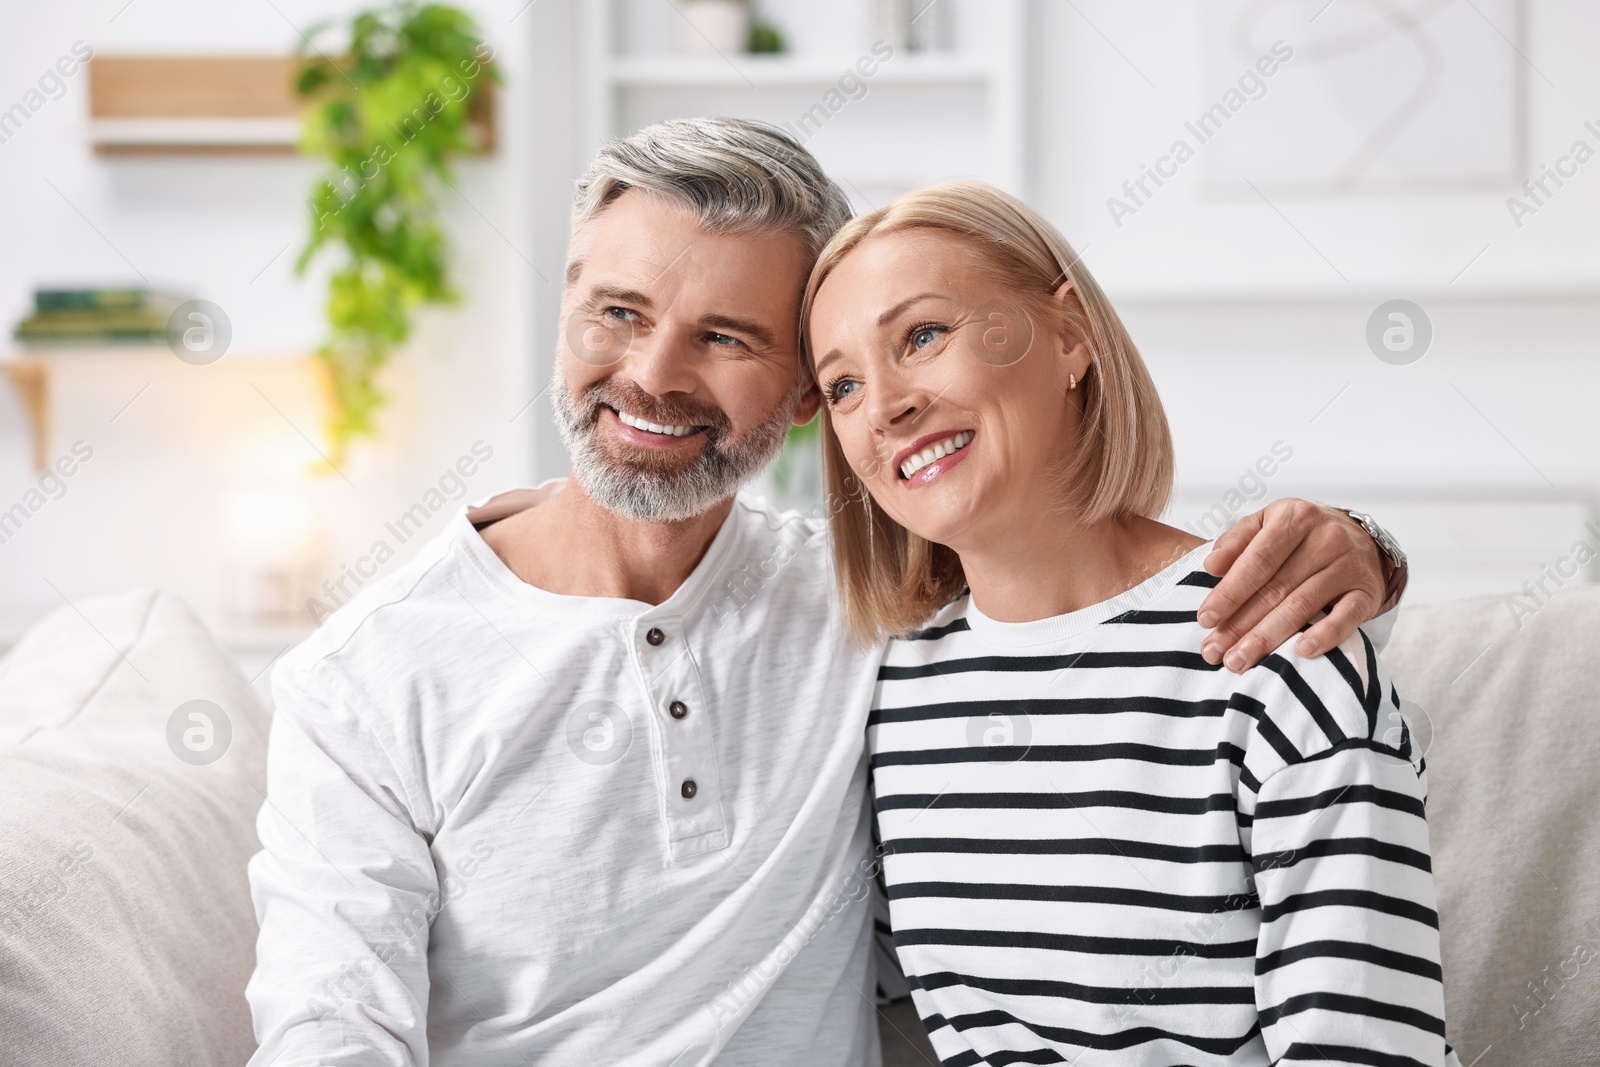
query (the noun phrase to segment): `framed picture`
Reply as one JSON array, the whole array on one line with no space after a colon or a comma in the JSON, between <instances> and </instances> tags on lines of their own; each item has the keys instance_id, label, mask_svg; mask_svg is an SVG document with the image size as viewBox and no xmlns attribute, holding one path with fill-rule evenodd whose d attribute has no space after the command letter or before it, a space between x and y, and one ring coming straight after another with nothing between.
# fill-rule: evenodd
<instances>
[{"instance_id":1,"label":"framed picture","mask_svg":"<svg viewBox=\"0 0 1600 1067\"><path fill-rule=\"evenodd\" d=\"M1514 183L1522 177L1526 82L1532 67L1523 43L1523 0L1214 0L1204 6L1206 94L1190 126L1191 137L1208 139L1203 155L1204 182L1209 192L1249 192L1249 187L1304 194L1481 188Z\"/></svg>"}]
</instances>

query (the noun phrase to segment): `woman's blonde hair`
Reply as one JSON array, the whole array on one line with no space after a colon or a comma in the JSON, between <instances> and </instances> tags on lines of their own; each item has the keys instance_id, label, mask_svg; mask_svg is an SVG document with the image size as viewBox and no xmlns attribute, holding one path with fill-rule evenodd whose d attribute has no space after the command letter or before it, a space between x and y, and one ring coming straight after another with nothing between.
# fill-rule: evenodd
<instances>
[{"instance_id":1,"label":"woman's blonde hair","mask_svg":"<svg viewBox=\"0 0 1600 1067\"><path fill-rule=\"evenodd\" d=\"M1051 503L1086 523L1161 513L1170 495L1174 460L1169 428L1154 383L1118 315L1065 239L1039 214L1016 198L979 181L954 181L911 192L886 207L850 220L825 246L809 278L802 310L806 358L814 374L815 356L809 345L809 318L818 289L844 257L870 236L920 229L949 234L966 244L1015 294L1022 315L1062 316L1071 342L1085 342L1093 359L1079 386L1083 414L1077 446L1058 473L1059 499ZM844 456L825 405L822 416L823 469L836 573L851 634L863 644L912 632L966 587L960 561L953 550L915 535L894 521L870 496ZM1059 303L1052 295L1069 278L1078 299Z\"/></svg>"}]
</instances>

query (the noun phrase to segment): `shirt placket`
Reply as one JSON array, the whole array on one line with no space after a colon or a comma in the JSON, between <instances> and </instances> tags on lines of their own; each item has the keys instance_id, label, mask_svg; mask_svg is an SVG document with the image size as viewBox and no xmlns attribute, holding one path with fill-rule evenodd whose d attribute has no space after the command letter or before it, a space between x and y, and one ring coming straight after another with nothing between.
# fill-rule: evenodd
<instances>
[{"instance_id":1,"label":"shirt placket","mask_svg":"<svg viewBox=\"0 0 1600 1067\"><path fill-rule=\"evenodd\" d=\"M680 618L645 617L635 622L635 646L652 717L657 778L670 853L677 858L727 846L727 835L720 776L715 748L714 719Z\"/></svg>"}]
</instances>

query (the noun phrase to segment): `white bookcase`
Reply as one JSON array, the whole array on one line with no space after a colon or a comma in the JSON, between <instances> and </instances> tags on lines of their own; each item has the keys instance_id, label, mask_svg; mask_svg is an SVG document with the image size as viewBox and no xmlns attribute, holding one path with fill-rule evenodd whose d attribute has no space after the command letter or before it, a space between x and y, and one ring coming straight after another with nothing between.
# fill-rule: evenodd
<instances>
[{"instance_id":1,"label":"white bookcase","mask_svg":"<svg viewBox=\"0 0 1600 1067\"><path fill-rule=\"evenodd\" d=\"M789 49L781 55L730 54L705 58L675 54L673 43L682 0L595 0L585 5L588 138L592 147L656 121L679 117L718 115L764 120L795 131L861 210L883 204L902 191L946 178L975 177L1026 197L1024 141L1024 0L933 0L948 23L949 50L916 52L899 48L886 60L873 55L872 0L764 0L755 6L760 15L780 28ZM855 64L866 55L874 73L861 78ZM845 93L839 80L849 72L860 80Z\"/></svg>"}]
</instances>

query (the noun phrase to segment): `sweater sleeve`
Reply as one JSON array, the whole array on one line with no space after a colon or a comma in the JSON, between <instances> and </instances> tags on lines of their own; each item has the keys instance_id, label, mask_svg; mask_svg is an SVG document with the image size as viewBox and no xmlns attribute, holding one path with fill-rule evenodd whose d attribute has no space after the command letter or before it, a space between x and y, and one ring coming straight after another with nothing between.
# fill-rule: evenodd
<instances>
[{"instance_id":1,"label":"sweater sleeve","mask_svg":"<svg viewBox=\"0 0 1600 1067\"><path fill-rule=\"evenodd\" d=\"M1261 783L1254 815L1251 862L1262 913L1256 960L1256 997L1262 1033L1271 1062L1299 1064L1366 1064L1384 1067L1460 1067L1445 1038L1440 938L1425 811L1425 771L1395 750L1365 738L1354 738L1282 767Z\"/></svg>"}]
</instances>

